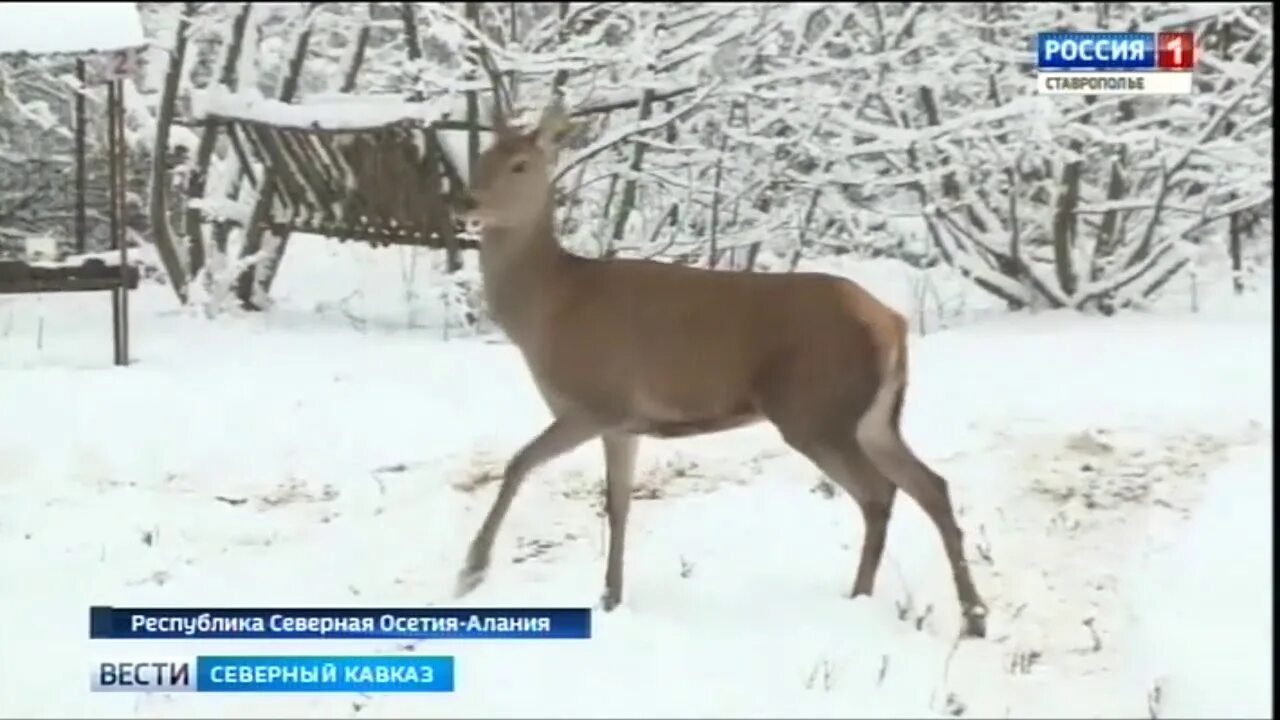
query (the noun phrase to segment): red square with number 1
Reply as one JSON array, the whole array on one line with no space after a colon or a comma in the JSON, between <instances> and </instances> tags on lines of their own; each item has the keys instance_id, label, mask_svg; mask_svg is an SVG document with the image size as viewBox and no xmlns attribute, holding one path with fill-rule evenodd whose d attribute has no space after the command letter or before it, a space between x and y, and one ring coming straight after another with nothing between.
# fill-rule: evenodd
<instances>
[{"instance_id":1,"label":"red square with number 1","mask_svg":"<svg viewBox=\"0 0 1280 720\"><path fill-rule=\"evenodd\" d=\"M1195 62L1194 34L1190 32L1163 32L1157 34L1156 68L1160 70L1179 70L1188 71L1193 69Z\"/></svg>"}]
</instances>

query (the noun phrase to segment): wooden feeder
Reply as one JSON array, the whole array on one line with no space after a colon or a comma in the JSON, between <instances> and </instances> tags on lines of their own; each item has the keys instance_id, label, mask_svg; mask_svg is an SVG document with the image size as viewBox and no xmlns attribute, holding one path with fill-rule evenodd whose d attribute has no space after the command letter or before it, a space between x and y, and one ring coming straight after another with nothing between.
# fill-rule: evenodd
<instances>
[{"instance_id":1,"label":"wooden feeder","mask_svg":"<svg viewBox=\"0 0 1280 720\"><path fill-rule=\"evenodd\" d=\"M130 265L124 233L125 162L123 81L134 71L137 55L147 44L135 2L69 3L7 2L0 6L0 58L19 69L30 58L73 58L81 87L75 101L75 152L76 174L75 241L78 255L87 252L85 145L85 91L89 86L106 84L108 199L109 244L116 257L81 258L76 262L0 258L0 293L28 293L108 291L112 299L114 363L123 366L129 363L128 291L138 286L138 269Z\"/></svg>"}]
</instances>

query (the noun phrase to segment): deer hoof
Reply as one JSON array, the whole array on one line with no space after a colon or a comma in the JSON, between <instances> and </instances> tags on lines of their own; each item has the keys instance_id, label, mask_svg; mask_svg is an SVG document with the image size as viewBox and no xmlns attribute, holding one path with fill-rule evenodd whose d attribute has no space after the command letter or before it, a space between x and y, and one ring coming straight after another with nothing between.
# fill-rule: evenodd
<instances>
[{"instance_id":1,"label":"deer hoof","mask_svg":"<svg viewBox=\"0 0 1280 720\"><path fill-rule=\"evenodd\" d=\"M484 581L486 572L485 568L471 568L469 567L460 572L457 581L455 597L462 597L470 593Z\"/></svg>"},{"instance_id":2,"label":"deer hoof","mask_svg":"<svg viewBox=\"0 0 1280 720\"><path fill-rule=\"evenodd\" d=\"M964 627L961 638L985 638L986 634L986 618L987 612L985 607L977 606L966 611L964 617Z\"/></svg>"}]
</instances>

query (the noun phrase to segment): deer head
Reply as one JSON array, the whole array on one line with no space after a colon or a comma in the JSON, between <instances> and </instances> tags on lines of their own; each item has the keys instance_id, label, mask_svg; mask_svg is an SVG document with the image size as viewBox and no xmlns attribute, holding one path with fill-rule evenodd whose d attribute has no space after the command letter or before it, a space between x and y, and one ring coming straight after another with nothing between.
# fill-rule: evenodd
<instances>
[{"instance_id":1,"label":"deer head","mask_svg":"<svg viewBox=\"0 0 1280 720\"><path fill-rule=\"evenodd\" d=\"M481 156L472 178L466 218L488 229L526 228L534 225L546 210L552 191L551 173L555 166L560 144L571 128L567 114L558 102L547 107L536 127L526 133L511 128L502 114L495 109L494 116L495 141Z\"/></svg>"}]
</instances>

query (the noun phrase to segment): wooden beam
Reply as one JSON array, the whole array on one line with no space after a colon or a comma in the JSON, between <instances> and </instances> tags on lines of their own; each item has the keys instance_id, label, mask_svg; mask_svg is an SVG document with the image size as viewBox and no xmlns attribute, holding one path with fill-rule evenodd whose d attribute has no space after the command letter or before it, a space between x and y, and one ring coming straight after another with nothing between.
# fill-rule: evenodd
<instances>
[{"instance_id":1,"label":"wooden beam","mask_svg":"<svg viewBox=\"0 0 1280 720\"><path fill-rule=\"evenodd\" d=\"M242 170L248 178L252 187L257 188L258 182L255 174L252 168L249 157L244 148L239 137L239 131L236 123L230 122L226 122L224 125Z\"/></svg>"},{"instance_id":2,"label":"wooden beam","mask_svg":"<svg viewBox=\"0 0 1280 720\"><path fill-rule=\"evenodd\" d=\"M93 278L45 278L43 279L9 280L0 280L0 294L16 294L66 292L83 292L116 290L122 287L118 278L105 279ZM131 289L136 289L137 285L135 273L132 285L127 286Z\"/></svg>"}]
</instances>

